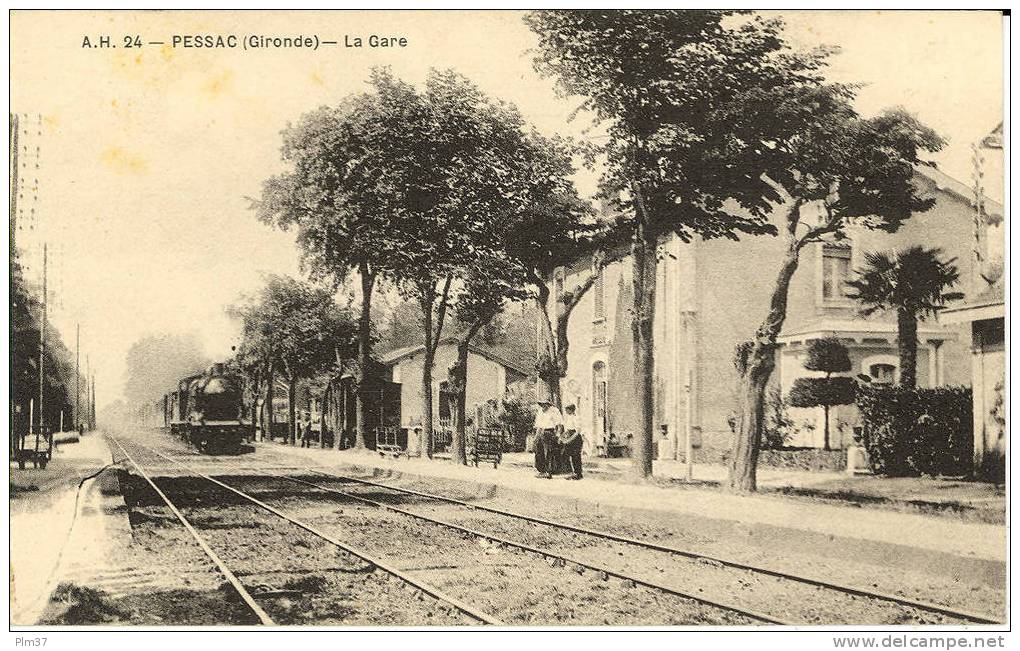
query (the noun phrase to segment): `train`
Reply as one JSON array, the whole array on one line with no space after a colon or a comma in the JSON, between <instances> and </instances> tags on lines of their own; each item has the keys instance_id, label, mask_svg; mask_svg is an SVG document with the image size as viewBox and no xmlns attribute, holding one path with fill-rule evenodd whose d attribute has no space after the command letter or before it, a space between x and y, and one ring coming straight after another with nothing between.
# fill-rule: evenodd
<instances>
[{"instance_id":1,"label":"train","mask_svg":"<svg viewBox=\"0 0 1020 651\"><path fill-rule=\"evenodd\" d=\"M237 377L227 372L223 363L216 363L206 371L180 379L176 388L164 395L161 402L164 428L204 453L238 452L250 428L250 421L246 421L241 380Z\"/></svg>"}]
</instances>

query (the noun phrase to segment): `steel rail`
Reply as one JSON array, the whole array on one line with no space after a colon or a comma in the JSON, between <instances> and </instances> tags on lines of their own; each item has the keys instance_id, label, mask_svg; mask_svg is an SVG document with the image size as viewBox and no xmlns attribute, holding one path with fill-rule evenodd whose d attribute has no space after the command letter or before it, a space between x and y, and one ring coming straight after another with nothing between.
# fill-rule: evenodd
<instances>
[{"instance_id":1,"label":"steel rail","mask_svg":"<svg viewBox=\"0 0 1020 651\"><path fill-rule=\"evenodd\" d=\"M213 562L252 612L256 615L263 625L275 626L275 622L255 600L232 571L231 571L163 491L156 484L140 465L130 454L120 441L110 434L106 435L118 446L125 457L161 498L168 507L186 528L206 554Z\"/></svg>"},{"instance_id":2,"label":"steel rail","mask_svg":"<svg viewBox=\"0 0 1020 651\"><path fill-rule=\"evenodd\" d=\"M1003 621L987 614L957 609L883 592L870 590L814 577L788 573L771 568L743 563L693 550L658 544L604 531L587 528L498 508L475 504L453 498L420 491L392 486L359 478L308 468L309 472L327 477L332 477L362 484L458 505L470 509L493 513L534 523L657 551L714 562L736 569L746 570L845 593L892 603L982 624L1002 624Z\"/></svg>"},{"instance_id":3,"label":"steel rail","mask_svg":"<svg viewBox=\"0 0 1020 651\"><path fill-rule=\"evenodd\" d=\"M394 576L422 592L450 605L459 611L485 624L505 626L504 622L459 600L424 582L410 576L403 571L363 552L320 531L314 527L297 519L244 492L201 472L154 449L148 448L155 454L184 468L194 475L198 476L232 492L246 500L357 557L385 572Z\"/></svg>"},{"instance_id":4,"label":"steel rail","mask_svg":"<svg viewBox=\"0 0 1020 651\"><path fill-rule=\"evenodd\" d=\"M604 566L596 565L559 553L503 538L453 523L403 509L339 490L292 477L261 471L262 475L312 487L325 492L337 494L352 500L362 502L394 512L442 526L505 546L510 547L592 571L638 585L731 612L766 623L793 627L794 623L780 620L770 615L745 608L729 602L711 599L683 591L679 589L649 580L638 578Z\"/></svg>"}]
</instances>

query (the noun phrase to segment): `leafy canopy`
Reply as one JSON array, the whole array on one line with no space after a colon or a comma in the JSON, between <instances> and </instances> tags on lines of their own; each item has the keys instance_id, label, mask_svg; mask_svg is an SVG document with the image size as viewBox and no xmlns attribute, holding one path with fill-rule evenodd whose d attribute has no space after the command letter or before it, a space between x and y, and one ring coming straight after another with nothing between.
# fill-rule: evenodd
<instances>
[{"instance_id":1,"label":"leafy canopy","mask_svg":"<svg viewBox=\"0 0 1020 651\"><path fill-rule=\"evenodd\" d=\"M277 365L288 377L308 377L330 370L340 358L352 356L355 347L356 321L349 308L337 305L330 290L287 277L272 275L267 277L265 286L256 297L243 304L231 308L229 313L242 321L242 344L238 352L243 364L253 364L256 360Z\"/></svg>"},{"instance_id":2,"label":"leafy canopy","mask_svg":"<svg viewBox=\"0 0 1020 651\"><path fill-rule=\"evenodd\" d=\"M282 159L291 166L289 171L265 181L261 199L253 204L261 220L285 229L296 228L304 265L314 278L331 277L339 283L352 269L387 274L397 256L406 248L407 217L410 206L427 206L433 201L416 175L420 168L413 159L425 121L419 102L406 101L415 96L414 89L396 79L385 69L374 69L369 82L373 91L349 96L336 107L322 107L307 114L283 131Z\"/></svg>"},{"instance_id":3,"label":"leafy canopy","mask_svg":"<svg viewBox=\"0 0 1020 651\"><path fill-rule=\"evenodd\" d=\"M624 211L631 207L632 195L623 194L639 188L645 199L648 225L656 233L674 232L687 241L693 236L737 238L738 233L761 234L776 232L768 218L778 194L762 177L775 170L774 133L777 123L768 103L759 103L757 113L735 120L734 101L766 96L785 88L818 86L829 49L800 55L791 51L781 37L782 21L728 11L626 10L618 11L536 11L525 19L540 39L535 66L539 72L556 77L563 94L582 96L582 105L607 132L607 141L598 151L606 156L606 170L601 180L601 192L612 201L618 199Z\"/></svg>"},{"instance_id":4,"label":"leafy canopy","mask_svg":"<svg viewBox=\"0 0 1020 651\"><path fill-rule=\"evenodd\" d=\"M790 405L796 407L804 407L808 408L819 406L828 407L853 403L856 395L857 383L853 378L845 377L825 377L823 378L797 378L792 386L789 397Z\"/></svg>"}]
</instances>

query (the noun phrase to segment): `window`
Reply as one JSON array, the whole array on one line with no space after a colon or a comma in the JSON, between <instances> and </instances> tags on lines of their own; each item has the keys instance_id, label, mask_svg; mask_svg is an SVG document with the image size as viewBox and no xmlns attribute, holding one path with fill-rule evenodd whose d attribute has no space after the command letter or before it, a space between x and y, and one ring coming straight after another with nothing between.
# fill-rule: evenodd
<instances>
[{"instance_id":1,"label":"window","mask_svg":"<svg viewBox=\"0 0 1020 651\"><path fill-rule=\"evenodd\" d=\"M847 283L850 279L851 261L851 250L848 245L830 244L823 244L823 258L822 295L824 300L840 300L848 298L848 288Z\"/></svg>"},{"instance_id":2,"label":"window","mask_svg":"<svg viewBox=\"0 0 1020 651\"><path fill-rule=\"evenodd\" d=\"M605 319L605 288L604 284L603 273L599 272L596 278L592 289L594 293L593 321L600 321Z\"/></svg>"},{"instance_id":3,"label":"window","mask_svg":"<svg viewBox=\"0 0 1020 651\"><path fill-rule=\"evenodd\" d=\"M870 365L869 372L873 384L890 385L894 384L895 380L895 368L892 364L879 363Z\"/></svg>"}]
</instances>

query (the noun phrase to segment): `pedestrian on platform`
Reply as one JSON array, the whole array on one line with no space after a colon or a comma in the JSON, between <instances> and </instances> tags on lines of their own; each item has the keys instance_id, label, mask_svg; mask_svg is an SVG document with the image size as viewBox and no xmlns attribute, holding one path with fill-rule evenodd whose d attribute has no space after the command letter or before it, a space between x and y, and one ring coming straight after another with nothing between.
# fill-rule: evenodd
<instances>
[{"instance_id":1,"label":"pedestrian on platform","mask_svg":"<svg viewBox=\"0 0 1020 651\"><path fill-rule=\"evenodd\" d=\"M537 402L539 407L534 424L535 432L535 467L538 472L537 476L543 478L552 478L552 473L556 470L557 440L563 426L563 420L559 409L554 406L548 398L540 398Z\"/></svg>"},{"instance_id":2,"label":"pedestrian on platform","mask_svg":"<svg viewBox=\"0 0 1020 651\"><path fill-rule=\"evenodd\" d=\"M568 473L565 479L572 480L580 480L582 476L581 455L583 439L576 416L576 407L572 403L565 407L563 419L563 433L560 440L562 467Z\"/></svg>"},{"instance_id":3,"label":"pedestrian on platform","mask_svg":"<svg viewBox=\"0 0 1020 651\"><path fill-rule=\"evenodd\" d=\"M311 447L312 443L312 423L310 413L306 411L303 414L303 421L301 425L301 448Z\"/></svg>"}]
</instances>

